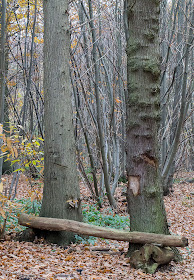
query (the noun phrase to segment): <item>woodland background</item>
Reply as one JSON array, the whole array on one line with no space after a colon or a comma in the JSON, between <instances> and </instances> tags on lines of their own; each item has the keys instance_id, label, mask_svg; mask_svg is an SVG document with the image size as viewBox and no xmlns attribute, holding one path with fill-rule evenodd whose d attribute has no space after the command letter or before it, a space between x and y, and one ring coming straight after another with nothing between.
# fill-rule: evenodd
<instances>
[{"instance_id":1,"label":"woodland background","mask_svg":"<svg viewBox=\"0 0 194 280\"><path fill-rule=\"evenodd\" d=\"M117 207L115 211L110 210L104 185L104 171L97 125L97 108L94 84L93 45L92 36L93 28L90 23L90 13L87 1L70 1L69 6L69 14L71 39L70 68L70 74L72 86L72 95L74 130L76 142L76 156L81 188L82 198L86 200L86 210L85 219L94 222L100 218L106 224L121 228L129 228L129 220L126 203L122 196L125 191L127 181L125 167L126 163L125 144L126 96L127 92L126 45L125 30L123 20L124 2L116 1L93 1L94 26L97 37L97 54L99 77L99 90L101 106L104 143L103 149L107 159L108 176L112 194L116 195L118 201L123 200ZM1 74L0 80L1 100L0 104L1 120L1 132L2 172L9 175L3 175L0 186L1 235L13 239L7 233L22 229L17 225L17 213L24 211L30 213L38 214L42 198L42 191L44 167L44 103L43 80L43 12L42 1L19 1L8 0L5 12L3 9L5 1L1 2L1 44L0 63L5 72ZM192 1L174 0L161 2L161 30L160 35L161 61L161 127L159 136L161 151L161 168L165 174L165 185L175 190L166 199L167 206L177 210L172 219L174 224L173 233L184 233L192 239L192 216L190 212L193 206L192 180L194 167L193 137L194 133L193 94L193 36L188 46L188 34L193 28L193 19L192 15L193 5ZM37 263L37 271L32 273L38 277L36 273L47 266L45 254L56 251L58 255L64 254L58 249L44 245L19 244L9 240L0 245L5 260L4 267L8 266L19 250L23 250L23 255L28 254L29 246L44 246L50 251L38 257L44 261L42 269ZM185 253L186 259L181 266L176 266L169 277L161 271L153 279L193 279L192 271L188 271L191 258L192 243ZM103 275L109 273L108 256L107 257L107 267L102 269L101 263L98 273L90 274L92 279L102 279ZM128 271L126 276L107 276L103 279L135 279L129 277L141 277L146 280L147 275L129 276L129 265L124 264ZM72 262L76 257L68 251L64 262ZM101 198L104 206L103 211L97 208L98 194ZM18 275L14 271L10 270L11 279L17 279ZM93 258L89 248L83 245L84 251L89 251L89 259ZM187 275L181 278L182 270L185 264ZM80 271L76 270L77 276L70 276L73 272L67 272L68 277L78 277ZM82 250L82 245L75 249L72 245L72 252ZM123 245L119 243L117 252L122 252ZM53 277L54 273L52 267L47 277ZM2 269L2 279L7 279L4 273ZM178 220L180 216L184 216L180 224ZM185 64L187 66L186 77L184 74ZM96 239L90 239L97 246ZM29 262L26 266L29 274ZM25 272L20 268L21 276ZM16 264L15 270L20 270ZM185 226L184 219L188 221ZM85 274L82 279L87 279ZM81 267L84 271L82 262Z\"/></svg>"}]
</instances>

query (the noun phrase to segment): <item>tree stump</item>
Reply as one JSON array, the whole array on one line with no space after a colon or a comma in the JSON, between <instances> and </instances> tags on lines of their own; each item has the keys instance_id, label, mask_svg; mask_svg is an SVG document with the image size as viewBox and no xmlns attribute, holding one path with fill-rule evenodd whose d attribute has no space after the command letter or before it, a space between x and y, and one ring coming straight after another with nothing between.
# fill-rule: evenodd
<instances>
[{"instance_id":1,"label":"tree stump","mask_svg":"<svg viewBox=\"0 0 194 280\"><path fill-rule=\"evenodd\" d=\"M154 274L159 265L168 264L174 258L174 254L173 250L169 247L159 247L155 245L150 244L146 244L138 250L134 251L130 259L130 263L132 267L139 269L140 268L146 272L146 273Z\"/></svg>"}]
</instances>

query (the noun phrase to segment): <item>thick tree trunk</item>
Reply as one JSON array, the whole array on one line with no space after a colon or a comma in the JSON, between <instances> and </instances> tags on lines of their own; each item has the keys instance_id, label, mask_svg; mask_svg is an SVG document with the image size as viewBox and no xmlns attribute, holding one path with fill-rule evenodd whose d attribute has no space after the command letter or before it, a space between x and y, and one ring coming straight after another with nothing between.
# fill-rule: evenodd
<instances>
[{"instance_id":1,"label":"thick tree trunk","mask_svg":"<svg viewBox=\"0 0 194 280\"><path fill-rule=\"evenodd\" d=\"M159 1L147 0L148 1L136 0L127 0L127 7L129 38L127 43L128 91L127 102L126 141L128 185L127 196L130 219L131 231L149 232L161 234L168 234L168 230L165 210L163 202L163 192L161 187L159 165L158 138L158 132L160 121L160 86L159 79L160 75L159 60L159 41L158 37L159 27ZM130 243L129 250L130 255L137 247Z\"/></svg>"},{"instance_id":2,"label":"thick tree trunk","mask_svg":"<svg viewBox=\"0 0 194 280\"><path fill-rule=\"evenodd\" d=\"M153 243L164 246L177 246L183 247L188 245L188 240L184 237L166 235L149 233L139 232L130 232L122 230L118 230L110 228L106 228L102 227L75 221L64 219L45 218L32 216L25 214L21 214L19 218L19 224L29 227L43 230L58 231L65 231L65 230L74 232L80 234L99 237L108 239L124 241L129 241L134 243L149 244Z\"/></svg>"},{"instance_id":3,"label":"thick tree trunk","mask_svg":"<svg viewBox=\"0 0 194 280\"><path fill-rule=\"evenodd\" d=\"M73 129L72 115L71 92L69 72L69 52L70 42L68 16L68 1L56 0L57 1L48 0L44 2L44 17L45 21L44 32L44 83L45 105L45 153L44 186L42 206L40 215L45 217L62 218L77 220L81 220L81 213L80 196L75 156L75 143ZM73 241L73 234L65 232L47 232L47 239L51 242L63 245Z\"/></svg>"}]
</instances>

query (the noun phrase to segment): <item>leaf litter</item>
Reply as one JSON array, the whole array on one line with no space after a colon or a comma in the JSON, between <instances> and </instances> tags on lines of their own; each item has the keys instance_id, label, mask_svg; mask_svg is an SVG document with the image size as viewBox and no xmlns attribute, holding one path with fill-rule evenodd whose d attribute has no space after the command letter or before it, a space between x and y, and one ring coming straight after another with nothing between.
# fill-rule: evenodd
<instances>
[{"instance_id":1,"label":"leaf litter","mask_svg":"<svg viewBox=\"0 0 194 280\"><path fill-rule=\"evenodd\" d=\"M43 239L32 242L20 242L12 240L11 235L7 235L4 241L0 241L0 279L7 280L17 279L24 280L55 280L72 279L105 280L110 279L114 280L135 279L158 279L162 280L173 279L181 280L190 279L194 279L194 216L193 212L194 200L193 182L188 182L187 178L193 178L194 172L179 172L177 179L175 177L175 182L173 188L174 191L168 196L164 198L170 231L174 234L182 235L189 239L189 246L185 248L179 248L183 259L180 263L171 262L168 266L161 267L154 275L146 274L142 271L131 268L129 262L129 258L124 257L128 247L128 242L105 240L98 238L94 245L84 244L72 244L66 248L62 248L55 245L46 244ZM126 189L124 184L117 188L116 195L118 206L115 212L123 216L127 215L127 207L123 189ZM21 176L18 188L17 199L28 198L31 190L24 176ZM94 203L90 197L90 194L82 182L80 185L82 198L83 203L92 204ZM103 211L109 208L106 201Z\"/></svg>"}]
</instances>

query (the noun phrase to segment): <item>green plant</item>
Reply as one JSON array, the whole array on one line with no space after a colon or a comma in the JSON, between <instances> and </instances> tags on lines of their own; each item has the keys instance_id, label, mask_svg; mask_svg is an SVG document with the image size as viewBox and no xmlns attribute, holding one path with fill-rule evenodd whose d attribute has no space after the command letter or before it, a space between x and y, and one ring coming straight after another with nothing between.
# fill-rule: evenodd
<instances>
[{"instance_id":1,"label":"green plant","mask_svg":"<svg viewBox=\"0 0 194 280\"><path fill-rule=\"evenodd\" d=\"M92 168L91 167L87 167L85 171L86 174L89 175L87 174L92 173Z\"/></svg>"},{"instance_id":2,"label":"green plant","mask_svg":"<svg viewBox=\"0 0 194 280\"><path fill-rule=\"evenodd\" d=\"M129 217L119 216L121 215L115 214L114 214L112 210L108 210L108 213L102 212L99 210L97 210L95 206L89 206L89 209L83 209L82 212L84 217L84 221L88 223L91 223L98 226L110 227L118 229L124 229L129 228Z\"/></svg>"},{"instance_id":3,"label":"green plant","mask_svg":"<svg viewBox=\"0 0 194 280\"><path fill-rule=\"evenodd\" d=\"M121 216L117 214L114 214L114 213L111 208L110 210L109 208L108 213L102 212L99 210L97 210L96 206L89 206L89 209L86 209L86 208L82 210L84 222L98 226L109 227L117 229L128 229L130 225L129 221L129 217ZM94 244L96 242L96 238L91 236L88 238L83 238L77 235L76 236L76 241L84 243Z\"/></svg>"},{"instance_id":4,"label":"green plant","mask_svg":"<svg viewBox=\"0 0 194 280\"><path fill-rule=\"evenodd\" d=\"M118 182L121 183L122 182L123 183L127 183L128 181L127 177L125 176L121 176L120 178L119 176Z\"/></svg>"},{"instance_id":5,"label":"green plant","mask_svg":"<svg viewBox=\"0 0 194 280\"><path fill-rule=\"evenodd\" d=\"M6 224L5 231L7 231L9 232L13 230L18 231L20 231L24 229L25 227L20 226L18 223L18 215L19 217L20 213L24 213L38 215L40 210L41 204L41 202L37 200L33 200L33 201L29 198L27 199L21 199L17 200L17 199L14 200L9 202L4 208L6 219ZM0 216L0 224L3 224L4 220L4 216Z\"/></svg>"},{"instance_id":6,"label":"green plant","mask_svg":"<svg viewBox=\"0 0 194 280\"><path fill-rule=\"evenodd\" d=\"M0 124L0 138L2 139L1 152L1 157L4 157L4 162L11 162L11 165L14 165L14 172L19 171L23 173L25 172L27 176L39 177L43 177L44 163L44 159L43 144L44 140L40 137L34 137L33 139L29 139L27 135L24 139L23 139L19 132L18 128L13 125L9 124L10 131L6 131L6 134L4 133L2 124Z\"/></svg>"},{"instance_id":7,"label":"green plant","mask_svg":"<svg viewBox=\"0 0 194 280\"><path fill-rule=\"evenodd\" d=\"M86 173L88 178L90 182L93 182L93 178L92 169L91 167L87 167L85 171L85 173Z\"/></svg>"},{"instance_id":8,"label":"green plant","mask_svg":"<svg viewBox=\"0 0 194 280\"><path fill-rule=\"evenodd\" d=\"M41 202L35 199L33 200L30 198L26 199L24 199L16 200L17 203L21 205L22 206L18 209L17 210L18 213L16 214L20 214L21 212L25 212L27 214L32 214L36 216L38 216L40 211L41 206Z\"/></svg>"}]
</instances>

